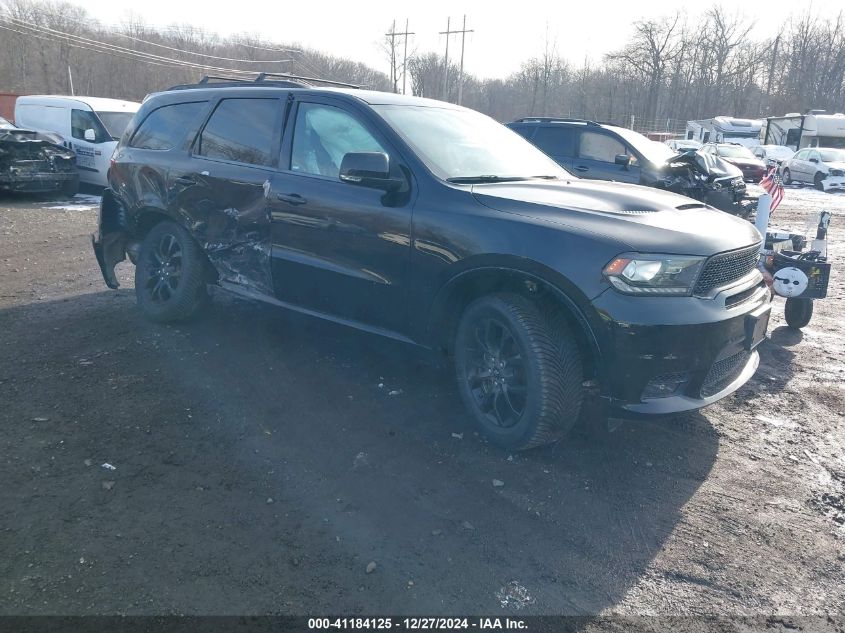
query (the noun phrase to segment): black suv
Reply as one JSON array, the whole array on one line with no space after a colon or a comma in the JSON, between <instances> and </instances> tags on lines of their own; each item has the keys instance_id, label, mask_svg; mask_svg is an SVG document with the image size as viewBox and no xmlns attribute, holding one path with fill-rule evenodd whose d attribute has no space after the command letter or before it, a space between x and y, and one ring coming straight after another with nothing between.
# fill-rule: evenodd
<instances>
[{"instance_id":1,"label":"black suv","mask_svg":"<svg viewBox=\"0 0 845 633\"><path fill-rule=\"evenodd\" d=\"M569 171L583 178L618 181L660 188L691 197L724 211L745 216L756 201L747 190L741 170L718 156L701 151L677 152L632 130L589 120L534 117L520 119L507 125L530 141Z\"/></svg>"},{"instance_id":2,"label":"black suv","mask_svg":"<svg viewBox=\"0 0 845 633\"><path fill-rule=\"evenodd\" d=\"M755 371L770 312L769 293L756 266L761 237L752 225L685 197L633 185L576 179L516 133L480 113L442 102L367 91L256 84L166 90L148 97L116 147L93 246L108 286L118 287L113 268L127 253L135 265L135 290L140 308L151 320L168 321L189 318L205 305L209 286L451 354L461 395L473 420L494 442L520 450L558 439L574 424L585 400L598 401L615 417L670 413L701 408L738 389Z\"/></svg>"}]
</instances>

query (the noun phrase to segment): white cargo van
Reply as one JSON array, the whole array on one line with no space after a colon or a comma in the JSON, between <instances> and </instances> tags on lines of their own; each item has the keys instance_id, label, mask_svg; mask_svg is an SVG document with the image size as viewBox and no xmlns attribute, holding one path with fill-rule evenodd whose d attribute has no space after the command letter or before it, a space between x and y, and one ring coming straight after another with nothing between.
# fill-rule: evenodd
<instances>
[{"instance_id":1,"label":"white cargo van","mask_svg":"<svg viewBox=\"0 0 845 633\"><path fill-rule=\"evenodd\" d=\"M117 142L140 104L135 102L104 98L49 95L31 95L18 97L15 106L15 122L19 127L58 134L62 139L64 145L75 151L81 182L104 187L108 185L107 176L110 159Z\"/></svg>"}]
</instances>

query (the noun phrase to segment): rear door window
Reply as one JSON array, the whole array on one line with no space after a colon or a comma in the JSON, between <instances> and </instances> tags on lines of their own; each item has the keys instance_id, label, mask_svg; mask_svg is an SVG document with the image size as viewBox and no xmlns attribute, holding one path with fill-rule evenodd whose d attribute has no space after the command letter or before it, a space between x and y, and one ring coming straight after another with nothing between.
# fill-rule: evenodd
<instances>
[{"instance_id":1,"label":"rear door window","mask_svg":"<svg viewBox=\"0 0 845 633\"><path fill-rule=\"evenodd\" d=\"M261 166L272 166L275 162L273 158L281 138L281 119L282 109L280 101L274 98L231 98L221 100L202 131L195 151L197 155L209 158Z\"/></svg>"},{"instance_id":2,"label":"rear door window","mask_svg":"<svg viewBox=\"0 0 845 633\"><path fill-rule=\"evenodd\" d=\"M565 127L551 125L537 128L535 134L531 140L539 149L552 156L561 156L570 157L574 156L575 142L575 130Z\"/></svg>"}]
</instances>

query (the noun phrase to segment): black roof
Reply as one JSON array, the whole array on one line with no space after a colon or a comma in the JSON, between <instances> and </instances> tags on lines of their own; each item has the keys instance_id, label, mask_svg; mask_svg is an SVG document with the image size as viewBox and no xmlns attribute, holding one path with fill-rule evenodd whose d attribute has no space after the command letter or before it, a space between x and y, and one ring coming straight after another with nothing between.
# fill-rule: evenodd
<instances>
[{"instance_id":1,"label":"black roof","mask_svg":"<svg viewBox=\"0 0 845 633\"><path fill-rule=\"evenodd\" d=\"M279 73L262 73L257 74L254 78L206 75L196 84L184 84L173 86L167 90L179 90L197 88L213 88L244 87L249 85L292 88L307 88L317 86L333 86L349 88L361 88L358 85L339 81Z\"/></svg>"},{"instance_id":2,"label":"black roof","mask_svg":"<svg viewBox=\"0 0 845 633\"><path fill-rule=\"evenodd\" d=\"M512 122L515 123L577 123L600 127L601 123L586 119L540 116L542 117L523 117Z\"/></svg>"}]
</instances>

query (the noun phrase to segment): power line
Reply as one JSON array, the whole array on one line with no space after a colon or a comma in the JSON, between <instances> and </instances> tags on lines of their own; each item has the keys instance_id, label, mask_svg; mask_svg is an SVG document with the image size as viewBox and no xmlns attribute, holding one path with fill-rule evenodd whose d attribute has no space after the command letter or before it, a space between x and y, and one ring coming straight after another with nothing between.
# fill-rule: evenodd
<instances>
[{"instance_id":1,"label":"power line","mask_svg":"<svg viewBox=\"0 0 845 633\"><path fill-rule=\"evenodd\" d=\"M182 65L171 63L163 63L124 55L110 51L106 51L98 49L66 42L65 45L75 48L97 53L105 54L123 59L145 63L161 67L174 68L182 68ZM33 37L41 40L54 42L56 38L49 36L40 35L30 31L22 31L0 24L0 29L14 32L29 37Z\"/></svg>"},{"instance_id":2,"label":"power line","mask_svg":"<svg viewBox=\"0 0 845 633\"><path fill-rule=\"evenodd\" d=\"M290 59L268 60L251 60L225 57L190 51L148 41L121 32L113 31L110 34L122 37L153 46L155 46L177 52L208 58L241 63L279 63L290 62Z\"/></svg>"},{"instance_id":3,"label":"power line","mask_svg":"<svg viewBox=\"0 0 845 633\"><path fill-rule=\"evenodd\" d=\"M300 49L281 47L272 48L264 46L258 46L241 42L236 38L249 35L245 33L223 36L218 33L188 24L186 25L169 25L165 26L149 25L150 29L157 33L165 31L173 32L187 30L191 35L195 33L219 39L221 43L236 45L257 50L262 50L270 52L277 52L300 53ZM94 19L93 23L111 35L129 36L119 30L133 25L131 22L115 23L108 24ZM92 21L87 19L75 18L68 16L63 16L64 20L80 25L90 30L92 26ZM190 51L175 48L171 50L192 54L196 54ZM142 40L137 40L157 47L162 45ZM137 26L146 30L148 25L140 22ZM235 61L253 61L251 60L231 60Z\"/></svg>"},{"instance_id":4,"label":"power line","mask_svg":"<svg viewBox=\"0 0 845 633\"><path fill-rule=\"evenodd\" d=\"M255 71L234 68L221 67L187 61L135 50L89 38L63 32L43 26L36 25L8 16L0 18L13 25L32 32L52 35L53 39L65 40L65 42L76 42L78 48L92 48L104 52L110 52L121 53L138 59L169 63L197 70L211 70L242 74L249 74Z\"/></svg>"}]
</instances>

